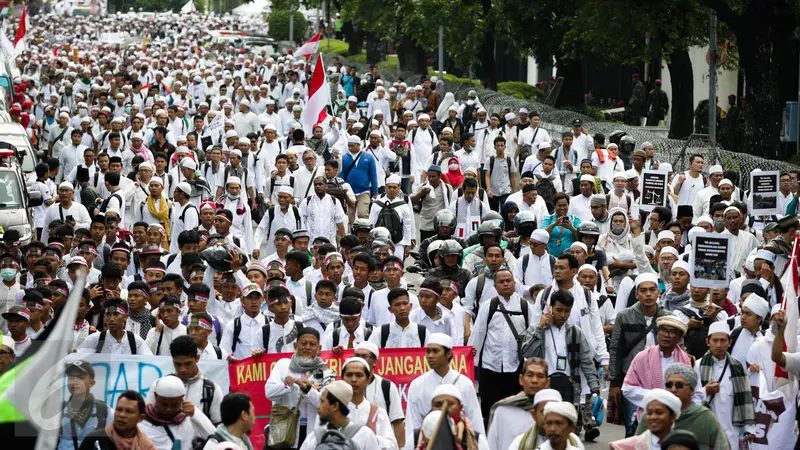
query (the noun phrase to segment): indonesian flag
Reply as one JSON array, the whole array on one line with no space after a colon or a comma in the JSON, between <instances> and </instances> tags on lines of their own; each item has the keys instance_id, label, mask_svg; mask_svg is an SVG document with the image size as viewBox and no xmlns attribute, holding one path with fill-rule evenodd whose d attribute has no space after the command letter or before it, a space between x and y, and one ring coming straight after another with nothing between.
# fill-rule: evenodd
<instances>
[{"instance_id":1,"label":"indonesian flag","mask_svg":"<svg viewBox=\"0 0 800 450\"><path fill-rule=\"evenodd\" d=\"M299 48L294 52L294 56L305 56L309 57L318 51L320 43L320 39L322 31L321 30L310 39L310 40L306 42Z\"/></svg>"},{"instance_id":2,"label":"indonesian flag","mask_svg":"<svg viewBox=\"0 0 800 450\"><path fill-rule=\"evenodd\" d=\"M325 123L329 118L325 108L331 103L329 87L325 81L325 69L321 54L317 60L316 64L309 87L309 94L308 101L302 112L300 121L306 134L310 135L315 125Z\"/></svg>"},{"instance_id":3,"label":"indonesian flag","mask_svg":"<svg viewBox=\"0 0 800 450\"><path fill-rule=\"evenodd\" d=\"M15 54L19 55L27 49L26 40L27 30L29 26L27 12L27 8L24 8L21 16L19 25L17 29L15 38L14 43Z\"/></svg>"},{"instance_id":4,"label":"indonesian flag","mask_svg":"<svg viewBox=\"0 0 800 450\"><path fill-rule=\"evenodd\" d=\"M794 354L797 350L798 320L800 317L800 311L798 305L798 278L800 275L798 268L798 257L800 257L800 238L795 237L793 241L792 252L789 263L785 270L781 280L782 287L784 292L781 308L786 313L786 327L784 333L784 342L783 347L785 352ZM785 385L791 387L789 374L776 365L776 375L777 381L776 386L780 387Z\"/></svg>"},{"instance_id":5,"label":"indonesian flag","mask_svg":"<svg viewBox=\"0 0 800 450\"><path fill-rule=\"evenodd\" d=\"M143 94L147 94L148 90L153 86L158 86L155 81L154 82L143 85L140 89L140 90ZM164 89L164 91L168 94L172 94L173 92L166 83L162 81L160 85L160 87Z\"/></svg>"}]
</instances>

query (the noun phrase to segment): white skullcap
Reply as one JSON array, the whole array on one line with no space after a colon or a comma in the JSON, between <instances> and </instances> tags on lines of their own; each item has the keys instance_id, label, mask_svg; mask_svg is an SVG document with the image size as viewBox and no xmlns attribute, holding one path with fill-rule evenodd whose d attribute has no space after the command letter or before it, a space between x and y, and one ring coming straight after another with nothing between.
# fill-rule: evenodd
<instances>
[{"instance_id":1,"label":"white skullcap","mask_svg":"<svg viewBox=\"0 0 800 450\"><path fill-rule=\"evenodd\" d=\"M153 165L148 162L143 162L138 166L138 170L146 169L153 170Z\"/></svg>"},{"instance_id":2,"label":"white skullcap","mask_svg":"<svg viewBox=\"0 0 800 450\"><path fill-rule=\"evenodd\" d=\"M658 282L658 278L655 274L651 273L645 273L637 276L635 280L635 285L637 289L642 283L648 282L652 282L656 284L657 286Z\"/></svg>"},{"instance_id":3,"label":"white skullcap","mask_svg":"<svg viewBox=\"0 0 800 450\"><path fill-rule=\"evenodd\" d=\"M347 99L348 102L356 102L358 101L356 97L354 96L349 96Z\"/></svg>"},{"instance_id":4,"label":"white skullcap","mask_svg":"<svg viewBox=\"0 0 800 450\"><path fill-rule=\"evenodd\" d=\"M487 110L485 108L481 107L476 111L480 114L481 113L487 113Z\"/></svg>"},{"instance_id":5,"label":"white skullcap","mask_svg":"<svg viewBox=\"0 0 800 450\"><path fill-rule=\"evenodd\" d=\"M231 151L230 154L232 156L234 155L239 157L240 159L242 156L241 150L235 149Z\"/></svg>"},{"instance_id":6,"label":"white skullcap","mask_svg":"<svg viewBox=\"0 0 800 450\"><path fill-rule=\"evenodd\" d=\"M449 127L445 127L442 129L442 133L449 132L449 133L453 133L453 129Z\"/></svg>"},{"instance_id":7,"label":"white skullcap","mask_svg":"<svg viewBox=\"0 0 800 450\"><path fill-rule=\"evenodd\" d=\"M13 354L15 351L15 343L14 339L9 336L2 335L2 342L0 345L8 347L12 352Z\"/></svg>"},{"instance_id":8,"label":"white skullcap","mask_svg":"<svg viewBox=\"0 0 800 450\"><path fill-rule=\"evenodd\" d=\"M660 240L666 239L674 241L675 237L674 233L668 230L664 230L660 232L659 232L657 237L657 241L662 241Z\"/></svg>"},{"instance_id":9,"label":"white skullcap","mask_svg":"<svg viewBox=\"0 0 800 450\"><path fill-rule=\"evenodd\" d=\"M278 193L283 193L291 195L293 195L294 192L291 186L287 185L282 185L278 191Z\"/></svg>"},{"instance_id":10,"label":"white skullcap","mask_svg":"<svg viewBox=\"0 0 800 450\"><path fill-rule=\"evenodd\" d=\"M546 245L549 241L550 236L548 232L543 229L537 229L532 232L530 239L538 242Z\"/></svg>"},{"instance_id":11,"label":"white skullcap","mask_svg":"<svg viewBox=\"0 0 800 450\"><path fill-rule=\"evenodd\" d=\"M648 390L644 396L642 405L646 409L649 404L653 401L661 403L674 412L676 416L676 418L680 416L682 404L679 398L667 390L658 388ZM724 324L724 321L719 321Z\"/></svg>"},{"instance_id":12,"label":"white skullcap","mask_svg":"<svg viewBox=\"0 0 800 450\"><path fill-rule=\"evenodd\" d=\"M427 346L432 344L436 345L440 345L448 349L453 349L453 339L449 335L442 333L433 333L428 337Z\"/></svg>"},{"instance_id":13,"label":"white skullcap","mask_svg":"<svg viewBox=\"0 0 800 450\"><path fill-rule=\"evenodd\" d=\"M594 183L595 181L595 180L594 176L587 174L582 174L580 178L580 182L588 181L589 182Z\"/></svg>"},{"instance_id":14,"label":"white skullcap","mask_svg":"<svg viewBox=\"0 0 800 450\"><path fill-rule=\"evenodd\" d=\"M571 244L570 248L575 247L581 248L583 251L588 253L588 250L587 245L581 242L577 241Z\"/></svg>"},{"instance_id":15,"label":"white skullcap","mask_svg":"<svg viewBox=\"0 0 800 450\"><path fill-rule=\"evenodd\" d=\"M442 414L441 410L433 410L425 416L422 425L422 431L425 437L429 439L433 437ZM444 420L448 420L446 416Z\"/></svg>"},{"instance_id":16,"label":"white skullcap","mask_svg":"<svg viewBox=\"0 0 800 450\"><path fill-rule=\"evenodd\" d=\"M380 137L382 136L379 130L373 130L370 132L370 136L375 136Z\"/></svg>"},{"instance_id":17,"label":"white skullcap","mask_svg":"<svg viewBox=\"0 0 800 450\"><path fill-rule=\"evenodd\" d=\"M140 132L133 132L132 134L131 132L130 138L131 140L136 139L143 139L143 134Z\"/></svg>"},{"instance_id":18,"label":"white skullcap","mask_svg":"<svg viewBox=\"0 0 800 450\"><path fill-rule=\"evenodd\" d=\"M361 139L356 135L352 135L347 139L348 144L361 144Z\"/></svg>"},{"instance_id":19,"label":"white skullcap","mask_svg":"<svg viewBox=\"0 0 800 450\"><path fill-rule=\"evenodd\" d=\"M231 129L233 130L228 130L225 134L225 138L238 137L238 135L235 130Z\"/></svg>"},{"instance_id":20,"label":"white skullcap","mask_svg":"<svg viewBox=\"0 0 800 450\"><path fill-rule=\"evenodd\" d=\"M400 185L401 183L401 178L398 174L393 174L386 178L385 184L395 184Z\"/></svg>"},{"instance_id":21,"label":"white skullcap","mask_svg":"<svg viewBox=\"0 0 800 450\"><path fill-rule=\"evenodd\" d=\"M163 397L172 398L182 397L185 396L185 387L182 381L176 376L172 375L168 375L157 380L155 384L154 393L159 396ZM179 183L178 188L182 183Z\"/></svg>"},{"instance_id":22,"label":"white skullcap","mask_svg":"<svg viewBox=\"0 0 800 450\"><path fill-rule=\"evenodd\" d=\"M577 413L575 407L572 403L563 401L557 402L553 401L545 405L544 413L546 417L546 415L552 413L560 415L568 419L572 424L577 423Z\"/></svg>"},{"instance_id":23,"label":"white skullcap","mask_svg":"<svg viewBox=\"0 0 800 450\"><path fill-rule=\"evenodd\" d=\"M421 114L418 118L418 120L430 120L430 116L427 114Z\"/></svg>"},{"instance_id":24,"label":"white skullcap","mask_svg":"<svg viewBox=\"0 0 800 450\"><path fill-rule=\"evenodd\" d=\"M407 126L416 126L419 124L414 120L412 120L407 123ZM409 110L408 112L410 112Z\"/></svg>"},{"instance_id":25,"label":"white skullcap","mask_svg":"<svg viewBox=\"0 0 800 450\"><path fill-rule=\"evenodd\" d=\"M277 131L275 126L274 125L270 123L271 124L267 124L264 128L266 130Z\"/></svg>"},{"instance_id":26,"label":"white skullcap","mask_svg":"<svg viewBox=\"0 0 800 450\"><path fill-rule=\"evenodd\" d=\"M232 184L237 184L241 185L241 178L236 176L230 176L227 181L226 184L226 186Z\"/></svg>"},{"instance_id":27,"label":"white skullcap","mask_svg":"<svg viewBox=\"0 0 800 450\"><path fill-rule=\"evenodd\" d=\"M597 274L598 272L596 268L590 264L584 264L579 268L578 273L579 273L585 270L589 270Z\"/></svg>"},{"instance_id":28,"label":"white skullcap","mask_svg":"<svg viewBox=\"0 0 800 450\"><path fill-rule=\"evenodd\" d=\"M370 352L378 359L379 353L379 349L377 345L371 342L365 341L359 343L355 345L355 350L366 350Z\"/></svg>"},{"instance_id":29,"label":"white skullcap","mask_svg":"<svg viewBox=\"0 0 800 450\"><path fill-rule=\"evenodd\" d=\"M698 226L701 223L707 223L711 225L713 225L714 221L713 220L710 216L706 215L702 215L697 221Z\"/></svg>"},{"instance_id":30,"label":"white skullcap","mask_svg":"<svg viewBox=\"0 0 800 450\"><path fill-rule=\"evenodd\" d=\"M626 176L624 172L615 172L613 176L613 180L615 180L618 178L620 178L624 180L627 180Z\"/></svg>"},{"instance_id":31,"label":"white skullcap","mask_svg":"<svg viewBox=\"0 0 800 450\"><path fill-rule=\"evenodd\" d=\"M732 187L733 187L733 185L732 181L726 178L726 179L721 180L718 185L718 186L722 186L723 184L728 185Z\"/></svg>"},{"instance_id":32,"label":"white skullcap","mask_svg":"<svg viewBox=\"0 0 800 450\"><path fill-rule=\"evenodd\" d=\"M630 170L626 170L625 173L626 179L631 179L638 178L638 172L634 169L628 169Z\"/></svg>"},{"instance_id":33,"label":"white skullcap","mask_svg":"<svg viewBox=\"0 0 800 450\"><path fill-rule=\"evenodd\" d=\"M453 111L457 112L458 110L458 109L455 105L451 105L448 109L448 111Z\"/></svg>"},{"instance_id":34,"label":"white skullcap","mask_svg":"<svg viewBox=\"0 0 800 450\"><path fill-rule=\"evenodd\" d=\"M767 316L770 311L770 307L768 302L763 298L757 294L751 293L747 298L742 304L742 308L748 308L752 312L758 316L763 318Z\"/></svg>"},{"instance_id":35,"label":"white skullcap","mask_svg":"<svg viewBox=\"0 0 800 450\"><path fill-rule=\"evenodd\" d=\"M178 183L177 188L184 192L187 195L191 195L192 190L192 186L188 183L184 181L185 182L182 182Z\"/></svg>"},{"instance_id":36,"label":"white skullcap","mask_svg":"<svg viewBox=\"0 0 800 450\"><path fill-rule=\"evenodd\" d=\"M672 266L671 271L673 271L677 269L681 269L687 272L687 273L691 274L691 272L689 264L685 261L681 259L677 260L679 261L674 262Z\"/></svg>"},{"instance_id":37,"label":"white skullcap","mask_svg":"<svg viewBox=\"0 0 800 450\"><path fill-rule=\"evenodd\" d=\"M671 246L666 246L668 247L663 247L660 252L661 255L665 254L671 254L677 257L679 257L680 256L678 252L675 248Z\"/></svg>"},{"instance_id":38,"label":"white skullcap","mask_svg":"<svg viewBox=\"0 0 800 450\"><path fill-rule=\"evenodd\" d=\"M237 145L245 144L250 145L251 141L250 142L249 138L243 137L238 140L238 144Z\"/></svg>"},{"instance_id":39,"label":"white skullcap","mask_svg":"<svg viewBox=\"0 0 800 450\"><path fill-rule=\"evenodd\" d=\"M756 255L749 255L746 259L745 263L744 264L744 268L751 272L755 271L755 269L754 262L755 264Z\"/></svg>"},{"instance_id":40,"label":"white skullcap","mask_svg":"<svg viewBox=\"0 0 800 450\"><path fill-rule=\"evenodd\" d=\"M781 309L781 303L777 303L771 307L771 315L773 315L780 311Z\"/></svg>"},{"instance_id":41,"label":"white skullcap","mask_svg":"<svg viewBox=\"0 0 800 450\"><path fill-rule=\"evenodd\" d=\"M741 215L741 212L737 207L733 206L728 206L724 211L723 215L725 215L729 212L735 212Z\"/></svg>"},{"instance_id":42,"label":"white skullcap","mask_svg":"<svg viewBox=\"0 0 800 450\"><path fill-rule=\"evenodd\" d=\"M348 364L353 363L358 363L363 365L365 369L367 374L371 373L370 367L366 360L362 358L358 357L351 357L345 361L342 367L343 368L342 373L344 373L344 369Z\"/></svg>"},{"instance_id":43,"label":"white skullcap","mask_svg":"<svg viewBox=\"0 0 800 450\"><path fill-rule=\"evenodd\" d=\"M345 405L349 404L352 400L353 392L352 388L349 384L342 380L337 380L332 383L325 388L331 394L341 402Z\"/></svg>"},{"instance_id":44,"label":"white skullcap","mask_svg":"<svg viewBox=\"0 0 800 450\"><path fill-rule=\"evenodd\" d=\"M562 398L561 394L555 389L542 389L535 394L533 401L533 407L544 401L553 402L561 402Z\"/></svg>"},{"instance_id":45,"label":"white skullcap","mask_svg":"<svg viewBox=\"0 0 800 450\"><path fill-rule=\"evenodd\" d=\"M515 119L516 117L513 113L509 112L504 117L505 120L508 121Z\"/></svg>"},{"instance_id":46,"label":"white skullcap","mask_svg":"<svg viewBox=\"0 0 800 450\"><path fill-rule=\"evenodd\" d=\"M755 259L762 259L770 262L774 264L776 257L776 255L768 250L764 249L759 249L755 255Z\"/></svg>"},{"instance_id":47,"label":"white skullcap","mask_svg":"<svg viewBox=\"0 0 800 450\"><path fill-rule=\"evenodd\" d=\"M661 163L660 165L659 163L658 170L660 171L669 173L674 171L672 165L669 163Z\"/></svg>"},{"instance_id":48,"label":"white skullcap","mask_svg":"<svg viewBox=\"0 0 800 450\"><path fill-rule=\"evenodd\" d=\"M713 334L718 333L722 333L730 336L731 331L729 325L728 327L727 321L721 320L714 322L710 325L707 336L711 336Z\"/></svg>"},{"instance_id":49,"label":"white skullcap","mask_svg":"<svg viewBox=\"0 0 800 450\"><path fill-rule=\"evenodd\" d=\"M551 146L550 142L544 141L539 144L538 147L539 150L547 149L551 148Z\"/></svg>"},{"instance_id":50,"label":"white skullcap","mask_svg":"<svg viewBox=\"0 0 800 450\"><path fill-rule=\"evenodd\" d=\"M239 102L239 106L245 106L249 108L250 107L250 103L249 100L245 99L243 99Z\"/></svg>"},{"instance_id":51,"label":"white skullcap","mask_svg":"<svg viewBox=\"0 0 800 450\"><path fill-rule=\"evenodd\" d=\"M183 168L187 168L192 170L196 170L197 169L197 165L195 161L190 158L184 158L181 162L181 167Z\"/></svg>"},{"instance_id":52,"label":"white skullcap","mask_svg":"<svg viewBox=\"0 0 800 450\"><path fill-rule=\"evenodd\" d=\"M709 168L709 175L719 173L723 173L723 169L721 165L714 165Z\"/></svg>"},{"instance_id":53,"label":"white skullcap","mask_svg":"<svg viewBox=\"0 0 800 450\"><path fill-rule=\"evenodd\" d=\"M176 153L178 154L182 153L187 154L191 153L190 152L188 148L189 147L184 146L178 146L176 149Z\"/></svg>"},{"instance_id":54,"label":"white skullcap","mask_svg":"<svg viewBox=\"0 0 800 450\"><path fill-rule=\"evenodd\" d=\"M705 231L703 228L695 226L689 230L688 235L689 242L692 242L693 238L698 234L701 233L705 233Z\"/></svg>"},{"instance_id":55,"label":"white skullcap","mask_svg":"<svg viewBox=\"0 0 800 450\"><path fill-rule=\"evenodd\" d=\"M440 384L432 393L431 400L441 395L445 395L453 397L457 399L462 404L462 397L461 393L458 388L454 385L450 384Z\"/></svg>"},{"instance_id":56,"label":"white skullcap","mask_svg":"<svg viewBox=\"0 0 800 450\"><path fill-rule=\"evenodd\" d=\"M64 181L58 185L58 188L61 189L67 189L74 190L74 187L72 183L68 181Z\"/></svg>"},{"instance_id":57,"label":"white skullcap","mask_svg":"<svg viewBox=\"0 0 800 450\"><path fill-rule=\"evenodd\" d=\"M655 256L656 253L654 248L649 245L644 245L644 251L647 255L654 256Z\"/></svg>"},{"instance_id":58,"label":"white skullcap","mask_svg":"<svg viewBox=\"0 0 800 450\"><path fill-rule=\"evenodd\" d=\"M158 176L154 176L150 179L149 184L155 183L159 184L163 186L163 180Z\"/></svg>"}]
</instances>

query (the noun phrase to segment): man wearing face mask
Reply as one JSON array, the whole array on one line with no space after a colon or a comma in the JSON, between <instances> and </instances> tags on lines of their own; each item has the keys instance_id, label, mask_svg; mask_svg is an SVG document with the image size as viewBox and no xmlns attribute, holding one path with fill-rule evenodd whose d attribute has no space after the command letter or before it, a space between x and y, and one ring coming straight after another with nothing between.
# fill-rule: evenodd
<instances>
[{"instance_id":1,"label":"man wearing face mask","mask_svg":"<svg viewBox=\"0 0 800 450\"><path fill-rule=\"evenodd\" d=\"M470 168L478 170L481 165L480 155L475 150L475 146L476 144L474 135L471 133L465 133L462 137L463 143L463 148L455 152L455 156L460 160L462 172Z\"/></svg>"},{"instance_id":2,"label":"man wearing face mask","mask_svg":"<svg viewBox=\"0 0 800 450\"><path fill-rule=\"evenodd\" d=\"M0 284L0 313L5 313L14 305L16 296L21 291L21 286L17 278L20 264L18 258L8 253L7 253L0 256L0 275L2 278L2 284ZM0 335L5 335L8 331L6 320L0 317Z\"/></svg>"}]
</instances>

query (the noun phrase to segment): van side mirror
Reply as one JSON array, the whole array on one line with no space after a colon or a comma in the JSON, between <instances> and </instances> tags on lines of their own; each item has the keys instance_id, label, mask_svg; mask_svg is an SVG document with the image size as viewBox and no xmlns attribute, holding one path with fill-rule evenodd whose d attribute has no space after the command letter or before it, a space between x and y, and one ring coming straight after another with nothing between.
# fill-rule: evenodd
<instances>
[{"instance_id":1,"label":"van side mirror","mask_svg":"<svg viewBox=\"0 0 800 450\"><path fill-rule=\"evenodd\" d=\"M41 206L43 203L43 198L41 192L35 191L29 191L28 194L28 207L34 207Z\"/></svg>"}]
</instances>

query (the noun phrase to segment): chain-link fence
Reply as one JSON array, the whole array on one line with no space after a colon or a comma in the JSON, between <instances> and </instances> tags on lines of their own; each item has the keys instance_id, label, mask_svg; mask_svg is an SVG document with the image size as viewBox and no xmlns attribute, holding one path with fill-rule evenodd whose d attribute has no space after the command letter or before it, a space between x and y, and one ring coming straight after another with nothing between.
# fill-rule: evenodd
<instances>
[{"instance_id":1,"label":"chain-link fence","mask_svg":"<svg viewBox=\"0 0 800 450\"><path fill-rule=\"evenodd\" d=\"M738 188L749 189L750 173L755 169L784 171L798 168L787 162L767 159L752 155L725 150L718 146L713 147L708 139L692 139L688 141L665 138L644 128L634 127L619 123L597 121L593 118L580 113L559 109L540 103L530 102L479 87L471 83L445 81L446 92L452 92L459 103L466 101L470 90L475 90L478 98L489 114L500 113L507 108L516 114L523 107L539 113L542 119L542 127L547 130L553 140L559 143L562 133L571 129L571 123L576 118L580 119L591 134L601 132L608 138L615 131L623 131L635 141L637 149L643 143L649 141L655 146L657 159L663 162L670 162L675 172L687 170L689 157L694 154L701 154L705 159L707 168L714 164L721 164L726 171L732 171L739 174ZM417 84L422 77L397 70L380 69L380 74L388 83L402 78L407 84ZM359 72L366 71L367 66L349 61L345 58L339 57L343 64L356 66Z\"/></svg>"}]
</instances>

